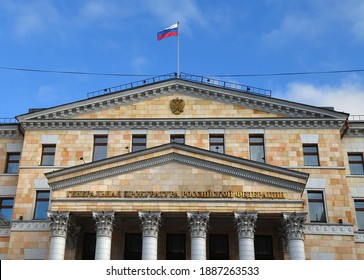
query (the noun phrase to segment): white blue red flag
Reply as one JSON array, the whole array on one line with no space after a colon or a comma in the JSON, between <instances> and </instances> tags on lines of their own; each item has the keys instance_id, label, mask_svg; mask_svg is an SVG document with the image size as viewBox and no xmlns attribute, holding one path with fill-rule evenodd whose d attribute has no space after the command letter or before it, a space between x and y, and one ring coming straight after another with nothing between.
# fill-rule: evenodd
<instances>
[{"instance_id":1,"label":"white blue red flag","mask_svg":"<svg viewBox=\"0 0 364 280\"><path fill-rule=\"evenodd\" d=\"M178 36L178 23L174 24L157 33L157 39L158 41L171 36Z\"/></svg>"}]
</instances>

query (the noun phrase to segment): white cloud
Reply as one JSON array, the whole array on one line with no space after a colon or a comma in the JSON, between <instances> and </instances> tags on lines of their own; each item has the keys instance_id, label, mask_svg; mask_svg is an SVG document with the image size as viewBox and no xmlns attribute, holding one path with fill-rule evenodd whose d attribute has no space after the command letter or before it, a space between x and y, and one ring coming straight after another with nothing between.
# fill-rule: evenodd
<instances>
[{"instance_id":1,"label":"white cloud","mask_svg":"<svg viewBox=\"0 0 364 280\"><path fill-rule=\"evenodd\" d=\"M335 87L330 85L326 85L316 86L312 84L299 82L294 82L287 85L287 89L283 92L277 94L288 100L310 105L322 107L334 107L336 111L348 113L355 115L364 115L364 84L356 81L349 81L347 82L343 82L338 86Z\"/></svg>"}]
</instances>

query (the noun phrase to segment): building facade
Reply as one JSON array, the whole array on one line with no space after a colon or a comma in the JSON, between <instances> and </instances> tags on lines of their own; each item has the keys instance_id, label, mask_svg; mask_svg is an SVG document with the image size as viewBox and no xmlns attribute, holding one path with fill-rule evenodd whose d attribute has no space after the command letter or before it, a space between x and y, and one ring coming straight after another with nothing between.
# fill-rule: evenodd
<instances>
[{"instance_id":1,"label":"building facade","mask_svg":"<svg viewBox=\"0 0 364 280\"><path fill-rule=\"evenodd\" d=\"M0 195L1 202L0 259L111 259L115 260L132 259L199 259L278 259L364 259L364 119L327 108L323 108L272 98L269 91L181 73L180 77L168 75L96 92L86 99L45 109L33 110L17 117L17 123L4 122L0 127Z\"/></svg>"}]
</instances>

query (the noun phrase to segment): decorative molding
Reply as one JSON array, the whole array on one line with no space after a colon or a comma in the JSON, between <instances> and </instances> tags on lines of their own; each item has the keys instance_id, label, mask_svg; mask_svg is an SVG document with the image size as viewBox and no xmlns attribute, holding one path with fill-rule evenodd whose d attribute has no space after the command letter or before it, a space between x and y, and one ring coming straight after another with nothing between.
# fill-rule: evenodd
<instances>
[{"instance_id":1,"label":"decorative molding","mask_svg":"<svg viewBox=\"0 0 364 280\"><path fill-rule=\"evenodd\" d=\"M69 225L70 225L69 220L69 212L51 211L47 211L47 216L50 221L50 226L51 232L53 237L62 237L66 238Z\"/></svg>"},{"instance_id":2,"label":"decorative molding","mask_svg":"<svg viewBox=\"0 0 364 280\"><path fill-rule=\"evenodd\" d=\"M94 219L96 223L96 229L97 237L103 236L110 237L112 236L114 218L115 216L115 212L113 211L95 211L92 213Z\"/></svg>"},{"instance_id":3,"label":"decorative molding","mask_svg":"<svg viewBox=\"0 0 364 280\"><path fill-rule=\"evenodd\" d=\"M255 231L257 216L257 212L248 213L246 212L235 212L234 215L235 223L238 234L239 239L245 238L249 238L254 239L254 235Z\"/></svg>"},{"instance_id":4,"label":"decorative molding","mask_svg":"<svg viewBox=\"0 0 364 280\"><path fill-rule=\"evenodd\" d=\"M138 214L141 221L141 227L143 235L143 237L158 237L158 234L161 221L161 212L145 211L139 211Z\"/></svg>"},{"instance_id":5,"label":"decorative molding","mask_svg":"<svg viewBox=\"0 0 364 280\"><path fill-rule=\"evenodd\" d=\"M175 162L191 166L221 173L244 179L256 181L267 184L302 192L305 188L305 184L287 180L239 168L225 165L175 153L164 155L119 166L99 171L92 172L88 174L73 177L69 179L62 180L55 182L49 184L52 190L64 188L110 177L122 174L128 173L158 165L162 165L171 162Z\"/></svg>"},{"instance_id":6,"label":"decorative molding","mask_svg":"<svg viewBox=\"0 0 364 280\"><path fill-rule=\"evenodd\" d=\"M188 212L187 215L188 222L189 228L191 234L191 238L206 238L208 228L209 218L209 213L207 212Z\"/></svg>"},{"instance_id":7,"label":"decorative molding","mask_svg":"<svg viewBox=\"0 0 364 280\"><path fill-rule=\"evenodd\" d=\"M11 226L0 226L0 237L5 237L10 236Z\"/></svg>"},{"instance_id":8,"label":"decorative molding","mask_svg":"<svg viewBox=\"0 0 364 280\"><path fill-rule=\"evenodd\" d=\"M283 219L282 223L283 229L283 233L288 241L291 240L296 239L303 240L304 238L304 223L306 219L307 215L307 213L299 213L293 212L295 213L283 213Z\"/></svg>"},{"instance_id":9,"label":"decorative molding","mask_svg":"<svg viewBox=\"0 0 364 280\"><path fill-rule=\"evenodd\" d=\"M364 232L362 231L358 232L354 232L354 239L356 243L364 243Z\"/></svg>"},{"instance_id":10,"label":"decorative molding","mask_svg":"<svg viewBox=\"0 0 364 280\"><path fill-rule=\"evenodd\" d=\"M307 223L305 226L304 233L310 235L347 235L352 236L354 235L353 226L354 225L346 224L324 224Z\"/></svg>"},{"instance_id":11,"label":"decorative molding","mask_svg":"<svg viewBox=\"0 0 364 280\"><path fill-rule=\"evenodd\" d=\"M11 224L11 231L50 231L50 221L44 220L41 221L39 220L13 220Z\"/></svg>"}]
</instances>

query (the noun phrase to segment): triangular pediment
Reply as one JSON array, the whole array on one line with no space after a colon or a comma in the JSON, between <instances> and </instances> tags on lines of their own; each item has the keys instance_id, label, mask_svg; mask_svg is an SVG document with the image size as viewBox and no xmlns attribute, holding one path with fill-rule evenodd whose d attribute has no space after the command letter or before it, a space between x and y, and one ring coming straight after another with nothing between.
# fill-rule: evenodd
<instances>
[{"instance_id":1,"label":"triangular pediment","mask_svg":"<svg viewBox=\"0 0 364 280\"><path fill-rule=\"evenodd\" d=\"M235 119L269 119L296 118L347 119L347 114L326 109L278 99L252 92L247 89L217 86L211 83L205 83L188 80L181 78L176 78L165 81L142 85L134 88L121 89L112 93L102 95L22 115L17 117L21 123L38 121L39 122L79 120L80 124L84 120L120 120L131 119L144 121L154 119L193 119L197 118L212 119L216 118ZM184 99L185 105L183 112L177 115L171 112L170 101L175 98Z\"/></svg>"},{"instance_id":2,"label":"triangular pediment","mask_svg":"<svg viewBox=\"0 0 364 280\"><path fill-rule=\"evenodd\" d=\"M168 144L140 151L114 157L94 162L52 172L46 174L50 186L53 191L70 188L83 185L102 180L107 180L112 185L112 178L133 174L142 170L148 170L155 169L159 176L164 176L166 180L170 180L171 174L164 173L164 167L174 164L174 169L179 170L178 166L183 167L188 167L185 172L191 172L191 177L195 170L204 170L208 173L201 173L201 179L213 176L216 174L236 178L239 180L247 180L258 184L271 186L276 188L288 190L300 193L304 190L308 178L308 174L249 160L218 153L190 146L174 143ZM185 177L189 177L189 173L180 175Z\"/></svg>"}]
</instances>

